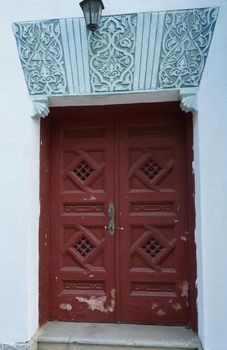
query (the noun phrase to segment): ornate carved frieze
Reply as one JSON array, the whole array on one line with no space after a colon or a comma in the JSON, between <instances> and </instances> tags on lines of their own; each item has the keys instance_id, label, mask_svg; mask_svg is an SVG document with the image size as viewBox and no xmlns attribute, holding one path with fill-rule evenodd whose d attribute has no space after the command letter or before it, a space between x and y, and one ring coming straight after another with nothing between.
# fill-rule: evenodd
<instances>
[{"instance_id":1,"label":"ornate carved frieze","mask_svg":"<svg viewBox=\"0 0 227 350\"><path fill-rule=\"evenodd\" d=\"M172 12L166 12L165 19L160 58L159 79L159 88L190 87L197 87L199 84L211 41L213 31L217 16L217 9L195 9L197 10L192 10Z\"/></svg>"},{"instance_id":2,"label":"ornate carved frieze","mask_svg":"<svg viewBox=\"0 0 227 350\"><path fill-rule=\"evenodd\" d=\"M98 32L88 32L83 18L75 18L15 23L14 30L21 62L28 88L31 95L45 95L49 96L58 95L77 95L160 90L190 88L198 87L206 61L218 12L216 8L200 9L132 14L103 17Z\"/></svg>"},{"instance_id":3,"label":"ornate carved frieze","mask_svg":"<svg viewBox=\"0 0 227 350\"><path fill-rule=\"evenodd\" d=\"M39 95L43 94L47 95L66 94L68 93L65 70L66 70L61 40L61 34L58 20L48 20L50 21L17 23L14 26L14 32L16 37L19 54L22 66L29 91L31 95Z\"/></svg>"},{"instance_id":4,"label":"ornate carved frieze","mask_svg":"<svg viewBox=\"0 0 227 350\"><path fill-rule=\"evenodd\" d=\"M89 47L90 76L92 92L103 92L124 91L128 91L132 90L133 82L134 63L135 51L135 41L136 15L123 15L121 16L116 16L106 17L101 20L101 24L99 30L95 32L90 32L88 37Z\"/></svg>"}]
</instances>

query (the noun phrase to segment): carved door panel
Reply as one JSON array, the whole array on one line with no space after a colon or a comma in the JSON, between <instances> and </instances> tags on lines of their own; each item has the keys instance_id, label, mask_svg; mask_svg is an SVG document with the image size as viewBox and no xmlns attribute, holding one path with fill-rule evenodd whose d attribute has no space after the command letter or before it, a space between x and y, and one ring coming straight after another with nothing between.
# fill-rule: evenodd
<instances>
[{"instance_id":1,"label":"carved door panel","mask_svg":"<svg viewBox=\"0 0 227 350\"><path fill-rule=\"evenodd\" d=\"M188 296L189 279L188 256L188 235L186 209L186 171L185 118L177 108L169 109L159 105L151 106L142 106L132 107L110 107L92 109L94 117L89 117L89 109L81 109L77 112L73 109L64 109L64 112L55 112L52 119L51 156L51 271L50 275L51 287L51 319L56 320L98 322L113 322L176 325L187 325L189 321ZM115 209L115 217L110 218L110 207L113 202ZM115 229L111 231L110 219L114 221Z\"/></svg>"},{"instance_id":2,"label":"carved door panel","mask_svg":"<svg viewBox=\"0 0 227 350\"><path fill-rule=\"evenodd\" d=\"M148 110L142 115L138 110L138 115L132 115L128 118L121 119L119 135L121 135L119 148L120 186L120 194L119 207L121 232L119 232L120 238L120 256L126 257L120 260L120 285L122 286L120 296L121 306L121 322L163 324L161 325L188 324L188 235L186 223L186 191L184 119L181 113L172 115L170 111L153 111L152 116Z\"/></svg>"},{"instance_id":3,"label":"carved door panel","mask_svg":"<svg viewBox=\"0 0 227 350\"><path fill-rule=\"evenodd\" d=\"M80 119L67 115L67 118L54 116L52 132L51 197L51 313L51 319L85 321L108 322L115 321L115 287L114 266L115 252L114 237L110 235L106 227L108 223L108 204L114 201L114 182L113 161L112 157L114 152L113 123L111 119L97 117L94 119L81 115Z\"/></svg>"}]
</instances>

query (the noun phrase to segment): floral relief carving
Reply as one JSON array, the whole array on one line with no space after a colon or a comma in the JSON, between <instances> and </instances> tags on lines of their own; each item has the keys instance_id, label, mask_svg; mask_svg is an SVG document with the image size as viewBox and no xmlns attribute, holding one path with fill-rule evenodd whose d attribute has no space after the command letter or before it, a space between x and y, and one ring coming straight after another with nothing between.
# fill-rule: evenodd
<instances>
[{"instance_id":1,"label":"floral relief carving","mask_svg":"<svg viewBox=\"0 0 227 350\"><path fill-rule=\"evenodd\" d=\"M218 13L218 8L197 9L151 13L110 16L101 18L100 28L94 32L86 31L85 23L80 18L73 18L15 23L14 29L19 55L30 95L37 96L66 95L76 94L122 92L143 90L145 91L165 89L182 89L198 87L206 61ZM191 103L192 98L188 96L184 98L185 105ZM36 103L36 109L42 105Z\"/></svg>"},{"instance_id":2,"label":"floral relief carving","mask_svg":"<svg viewBox=\"0 0 227 350\"><path fill-rule=\"evenodd\" d=\"M39 95L43 94L47 95L62 94L67 93L67 84L65 76L65 70L60 28L58 20L49 20L51 21L35 22L27 22L16 24L14 24L14 30L17 42L18 49L28 88L31 95Z\"/></svg>"},{"instance_id":3,"label":"floral relief carving","mask_svg":"<svg viewBox=\"0 0 227 350\"><path fill-rule=\"evenodd\" d=\"M218 10L216 9L197 9L193 10L171 12L167 12L165 17L164 32L160 57L159 78L159 88L192 87L198 86L205 64L217 16Z\"/></svg>"},{"instance_id":4,"label":"floral relief carving","mask_svg":"<svg viewBox=\"0 0 227 350\"><path fill-rule=\"evenodd\" d=\"M90 72L91 87L93 92L127 91L132 90L134 69L135 49L135 41L136 15L122 15L124 16L104 17L101 21L100 29L97 31L89 34L89 50Z\"/></svg>"}]
</instances>

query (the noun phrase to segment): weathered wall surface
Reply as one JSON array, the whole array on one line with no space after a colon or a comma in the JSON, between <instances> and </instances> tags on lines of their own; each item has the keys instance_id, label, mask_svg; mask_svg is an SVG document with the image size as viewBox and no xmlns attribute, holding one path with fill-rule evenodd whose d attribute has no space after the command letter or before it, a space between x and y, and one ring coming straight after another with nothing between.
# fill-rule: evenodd
<instances>
[{"instance_id":1,"label":"weathered wall surface","mask_svg":"<svg viewBox=\"0 0 227 350\"><path fill-rule=\"evenodd\" d=\"M0 256L1 271L0 276L1 283L0 300L0 343L27 342L34 334L38 327L38 230L39 208L39 121L31 119L32 107L18 56L16 44L12 29L13 22L59 18L75 17L82 16L78 3L73 0L51 0L44 2L33 0L9 0L0 2L0 75L1 79L0 90L1 114L0 143L0 162L1 166L0 181L0 229L1 233ZM227 141L225 135L227 128L226 114L227 110L227 82L226 78L227 66L227 33L226 29L227 17L227 0L221 0L161 0L154 2L145 0L117 1L105 0L105 15L113 14L183 9L201 7L220 6L219 16L199 92L199 112L194 124L195 138L196 212L196 229L198 272L198 286L199 334L206 350L227 350L227 336L225 330L227 307L225 292L227 285L226 273L227 259L226 249L227 243L227 223L226 219L227 205L227 190L226 185L227 159L226 155Z\"/></svg>"}]
</instances>

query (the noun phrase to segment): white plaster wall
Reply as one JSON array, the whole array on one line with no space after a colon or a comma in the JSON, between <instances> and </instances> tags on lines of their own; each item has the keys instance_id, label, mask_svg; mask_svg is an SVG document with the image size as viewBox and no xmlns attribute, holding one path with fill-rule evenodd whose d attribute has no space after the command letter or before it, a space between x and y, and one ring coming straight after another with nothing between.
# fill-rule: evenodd
<instances>
[{"instance_id":1,"label":"white plaster wall","mask_svg":"<svg viewBox=\"0 0 227 350\"><path fill-rule=\"evenodd\" d=\"M202 335L205 350L227 350L227 323L226 319L227 311L227 300L226 296L227 284L227 276L226 272L227 264L227 149L227 71L227 1L225 1L225 6L221 9L217 25L200 88L199 99L199 111L197 124L198 136L199 169L197 171L200 186L197 186L197 192L200 198L200 206L198 203L198 212L200 207L200 227L198 224L197 237L201 243L200 252L200 262L199 267L203 277L199 285L203 284L199 295L200 315L200 331Z\"/></svg>"},{"instance_id":2,"label":"white plaster wall","mask_svg":"<svg viewBox=\"0 0 227 350\"><path fill-rule=\"evenodd\" d=\"M33 333L37 323L36 319L37 311L37 264L38 260L37 249L38 209L38 141L39 129L35 122L29 118L31 107L15 47L15 43L10 24L13 19L8 17L12 14L9 7L3 11L0 7L0 77L1 81L0 88L0 100L1 104L0 121L0 194L0 232L1 236L0 253L0 342L7 342L23 341L28 339L32 333L27 330L31 325Z\"/></svg>"},{"instance_id":3,"label":"white plaster wall","mask_svg":"<svg viewBox=\"0 0 227 350\"><path fill-rule=\"evenodd\" d=\"M6 343L23 342L29 340L37 330L38 324L38 234L39 200L39 122L30 118L32 107L23 76L11 27L12 22L29 20L81 16L81 11L76 0L50 0L46 1L34 0L8 0L0 2L0 99L1 107L0 118L1 122L0 133L0 230L1 234L0 255L0 342ZM199 293L198 301L199 317L199 333L206 350L227 350L227 337L225 329L225 320L227 312L227 304L225 294L227 283L226 273L227 259L226 249L227 243L226 235L227 231L226 215L227 209L227 188L224 184L227 168L226 151L227 145L226 136L227 88L225 79L227 70L227 50L226 25L227 21L226 0L161 0L157 1L139 0L104 0L106 8L103 14L110 14L214 6L221 6L220 16L199 94L199 114L195 121L195 156L197 231L198 279Z\"/></svg>"}]
</instances>

